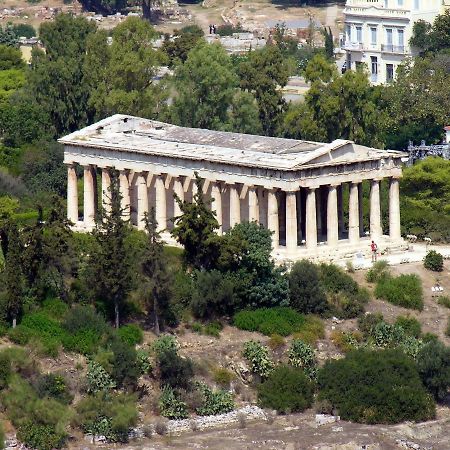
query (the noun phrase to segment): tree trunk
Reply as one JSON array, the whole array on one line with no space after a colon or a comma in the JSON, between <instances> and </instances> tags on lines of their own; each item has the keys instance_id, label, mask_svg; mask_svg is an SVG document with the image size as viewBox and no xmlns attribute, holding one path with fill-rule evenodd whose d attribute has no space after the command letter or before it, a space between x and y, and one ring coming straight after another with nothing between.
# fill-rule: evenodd
<instances>
[{"instance_id":1,"label":"tree trunk","mask_svg":"<svg viewBox=\"0 0 450 450\"><path fill-rule=\"evenodd\" d=\"M16 328L17 323L17 319L15 316L12 321L12 327L13 329Z\"/></svg>"},{"instance_id":2,"label":"tree trunk","mask_svg":"<svg viewBox=\"0 0 450 450\"><path fill-rule=\"evenodd\" d=\"M159 319L157 309L157 302L155 298L154 297L153 306L154 324L154 331L157 336L159 336L160 332Z\"/></svg>"},{"instance_id":3,"label":"tree trunk","mask_svg":"<svg viewBox=\"0 0 450 450\"><path fill-rule=\"evenodd\" d=\"M120 324L119 317L119 307L118 302L115 302L115 325L116 329L118 329Z\"/></svg>"},{"instance_id":4,"label":"tree trunk","mask_svg":"<svg viewBox=\"0 0 450 450\"><path fill-rule=\"evenodd\" d=\"M150 22L152 22L151 2L150 0L149 0L143 0L142 2L142 6L143 18L149 21Z\"/></svg>"}]
</instances>

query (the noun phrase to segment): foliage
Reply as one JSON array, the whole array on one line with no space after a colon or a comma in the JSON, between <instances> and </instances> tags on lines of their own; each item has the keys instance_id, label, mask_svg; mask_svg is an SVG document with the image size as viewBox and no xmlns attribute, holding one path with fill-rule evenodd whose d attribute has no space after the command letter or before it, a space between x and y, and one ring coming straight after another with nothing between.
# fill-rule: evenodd
<instances>
[{"instance_id":1,"label":"foliage","mask_svg":"<svg viewBox=\"0 0 450 450\"><path fill-rule=\"evenodd\" d=\"M429 270L437 272L443 272L444 262L442 254L439 253L434 250L430 250L426 255L424 259L424 267Z\"/></svg>"},{"instance_id":2,"label":"foliage","mask_svg":"<svg viewBox=\"0 0 450 450\"><path fill-rule=\"evenodd\" d=\"M148 352L142 349L138 349L136 352L136 364L139 370L139 373L143 375L147 375L151 373L153 368L153 366L149 356Z\"/></svg>"},{"instance_id":3,"label":"foliage","mask_svg":"<svg viewBox=\"0 0 450 450\"><path fill-rule=\"evenodd\" d=\"M136 406L136 400L135 396L126 394L107 394L101 392L85 397L76 405L76 410L77 414L74 419L74 424L93 436L104 435L109 441L116 442L127 442L130 428L136 425L138 417Z\"/></svg>"},{"instance_id":4,"label":"foliage","mask_svg":"<svg viewBox=\"0 0 450 450\"><path fill-rule=\"evenodd\" d=\"M421 324L416 318L408 316L398 316L395 322L395 326L401 327L405 332L408 335L418 338L421 336Z\"/></svg>"},{"instance_id":5,"label":"foliage","mask_svg":"<svg viewBox=\"0 0 450 450\"><path fill-rule=\"evenodd\" d=\"M420 20L414 23L413 30L413 35L410 41L411 45L419 48L425 52L435 52L450 48L450 13L447 9L444 14L438 15L435 19L432 25L424 20Z\"/></svg>"},{"instance_id":6,"label":"foliage","mask_svg":"<svg viewBox=\"0 0 450 450\"><path fill-rule=\"evenodd\" d=\"M358 328L366 337L372 334L374 329L379 323L384 322L383 314L379 313L366 313L358 318Z\"/></svg>"},{"instance_id":7,"label":"foliage","mask_svg":"<svg viewBox=\"0 0 450 450\"><path fill-rule=\"evenodd\" d=\"M133 280L132 275L131 250L127 242L129 231L128 223L124 219L124 209L121 204L122 196L120 192L118 175L116 171L110 171L111 182L109 188L109 211L101 210L100 215L97 220L95 229L93 233L96 243L89 259L89 273L88 284L94 298L103 300L112 313L116 329L120 324L120 315L124 308L125 301L132 287Z\"/></svg>"},{"instance_id":8,"label":"foliage","mask_svg":"<svg viewBox=\"0 0 450 450\"><path fill-rule=\"evenodd\" d=\"M438 301L438 304L445 307L450 309L450 297L448 296L440 296L437 301Z\"/></svg>"},{"instance_id":9,"label":"foliage","mask_svg":"<svg viewBox=\"0 0 450 450\"><path fill-rule=\"evenodd\" d=\"M431 397L425 391L413 361L399 351L393 350L376 351L358 350L349 354L342 360L327 361L323 369L319 370L318 381L320 391L319 399L328 399L339 412L340 416L345 420L371 424L378 423L398 423L406 420L417 421L427 420L435 416L435 406Z\"/></svg>"},{"instance_id":10,"label":"foliage","mask_svg":"<svg viewBox=\"0 0 450 450\"><path fill-rule=\"evenodd\" d=\"M289 289L290 287L289 302L291 307L302 313L324 314L329 308L325 294L320 284L319 277L319 271L316 265L306 260L295 262L289 274Z\"/></svg>"},{"instance_id":11,"label":"foliage","mask_svg":"<svg viewBox=\"0 0 450 450\"><path fill-rule=\"evenodd\" d=\"M348 331L340 331L336 330L332 332L331 337L332 342L339 348L342 352L347 353L358 348L362 337L360 333L356 332Z\"/></svg>"},{"instance_id":12,"label":"foliage","mask_svg":"<svg viewBox=\"0 0 450 450\"><path fill-rule=\"evenodd\" d=\"M5 435L2 422L0 422L0 450L2 450L6 447L4 447L5 441Z\"/></svg>"},{"instance_id":13,"label":"foliage","mask_svg":"<svg viewBox=\"0 0 450 450\"><path fill-rule=\"evenodd\" d=\"M322 263L319 267L320 271L320 281L327 295L330 305L330 309L332 313L341 318L351 318L359 316L364 310L364 305L369 301L369 294L367 290L358 287L358 285L344 270L333 264Z\"/></svg>"},{"instance_id":14,"label":"foliage","mask_svg":"<svg viewBox=\"0 0 450 450\"><path fill-rule=\"evenodd\" d=\"M174 218L174 227L171 233L176 240L184 247L183 257L184 261L187 266L200 270L213 268L218 258L220 245L220 238L215 232L219 227L215 212L210 209L202 191L202 181L196 172L195 182L197 189L192 202L182 201L178 198L176 198L181 211L181 215Z\"/></svg>"},{"instance_id":15,"label":"foliage","mask_svg":"<svg viewBox=\"0 0 450 450\"><path fill-rule=\"evenodd\" d=\"M260 343L255 341L249 341L244 344L243 356L250 362L252 372L258 375L263 379L266 379L274 369L274 364L271 358L270 358L268 349Z\"/></svg>"},{"instance_id":16,"label":"foliage","mask_svg":"<svg viewBox=\"0 0 450 450\"><path fill-rule=\"evenodd\" d=\"M274 351L278 349L283 348L285 344L285 340L282 335L276 334L272 334L268 343L268 346Z\"/></svg>"},{"instance_id":17,"label":"foliage","mask_svg":"<svg viewBox=\"0 0 450 450\"><path fill-rule=\"evenodd\" d=\"M118 329L118 334L121 339L127 344L131 346L134 346L143 342L144 335L142 329L138 325L134 324L130 324L122 326Z\"/></svg>"},{"instance_id":18,"label":"foliage","mask_svg":"<svg viewBox=\"0 0 450 450\"><path fill-rule=\"evenodd\" d=\"M314 350L310 345L298 339L294 339L292 342L288 352L288 356L289 364L295 367L303 370L307 376L311 379L315 379L317 372L317 363L315 355Z\"/></svg>"},{"instance_id":19,"label":"foliage","mask_svg":"<svg viewBox=\"0 0 450 450\"><path fill-rule=\"evenodd\" d=\"M159 337L152 343L152 349L155 353L158 359L159 359L161 355L167 352L177 352L179 345L175 337L171 335L167 334Z\"/></svg>"},{"instance_id":20,"label":"foliage","mask_svg":"<svg viewBox=\"0 0 450 450\"><path fill-rule=\"evenodd\" d=\"M19 427L17 437L29 447L44 450L52 450L56 448L62 448L65 441L65 436L57 433L51 425L39 424L32 423L31 421L28 421Z\"/></svg>"},{"instance_id":21,"label":"foliage","mask_svg":"<svg viewBox=\"0 0 450 450\"><path fill-rule=\"evenodd\" d=\"M111 375L119 387L132 388L136 388L137 380L140 374L139 367L137 363L137 354L135 348L122 341L121 339L114 338L109 345L108 350L112 351L111 366Z\"/></svg>"},{"instance_id":22,"label":"foliage","mask_svg":"<svg viewBox=\"0 0 450 450\"><path fill-rule=\"evenodd\" d=\"M367 271L366 276L366 281L370 283L374 283L378 281L383 277L388 274L389 274L388 262L385 260L381 260L374 262L371 268Z\"/></svg>"},{"instance_id":23,"label":"foliage","mask_svg":"<svg viewBox=\"0 0 450 450\"><path fill-rule=\"evenodd\" d=\"M301 370L283 365L276 367L264 382L257 387L258 393L258 403L263 407L274 409L283 413L290 413L301 412L310 407L312 403L314 389L313 384Z\"/></svg>"},{"instance_id":24,"label":"foliage","mask_svg":"<svg viewBox=\"0 0 450 450\"><path fill-rule=\"evenodd\" d=\"M302 329L305 322L305 317L289 307L275 307L273 308L262 308L251 311L247 310L238 312L233 319L233 325L240 329L251 331L258 331L269 336L276 333L282 336L287 336Z\"/></svg>"},{"instance_id":25,"label":"foliage","mask_svg":"<svg viewBox=\"0 0 450 450\"><path fill-rule=\"evenodd\" d=\"M162 385L168 385L173 388L190 389L193 376L193 365L190 359L179 356L177 352L173 350L167 350L162 353L158 357L160 377L160 381Z\"/></svg>"},{"instance_id":26,"label":"foliage","mask_svg":"<svg viewBox=\"0 0 450 450\"><path fill-rule=\"evenodd\" d=\"M215 369L213 374L213 378L214 382L221 386L226 387L228 387L235 377L234 373L227 369L220 367L216 369Z\"/></svg>"},{"instance_id":27,"label":"foliage","mask_svg":"<svg viewBox=\"0 0 450 450\"><path fill-rule=\"evenodd\" d=\"M275 134L281 120L286 105L278 86L284 87L288 80L288 68L281 52L277 46L267 46L262 49L250 52L247 59L240 64L238 68L238 73L240 80L240 87L245 90L254 94L258 105L260 122L261 122L264 134L271 136Z\"/></svg>"},{"instance_id":28,"label":"foliage","mask_svg":"<svg viewBox=\"0 0 450 450\"><path fill-rule=\"evenodd\" d=\"M162 47L162 51L166 54L169 59L169 66L173 67L180 63L184 63L187 59L190 51L197 45L202 38L204 34L203 30L196 25L184 27L178 31L176 30L172 39L166 34Z\"/></svg>"},{"instance_id":29,"label":"foliage","mask_svg":"<svg viewBox=\"0 0 450 450\"><path fill-rule=\"evenodd\" d=\"M0 45L0 70L3 71L13 69L23 69L25 66L24 62L22 58L20 50L16 48L10 46L4 45Z\"/></svg>"},{"instance_id":30,"label":"foliage","mask_svg":"<svg viewBox=\"0 0 450 450\"><path fill-rule=\"evenodd\" d=\"M234 90L237 85L237 78L233 69L230 58L223 47L218 44L207 44L203 41L199 41L195 47L190 51L184 64L180 64L176 67L174 80L177 95L174 99L171 114L173 121L177 124L190 127L212 129L221 129L228 119L228 110L232 102Z\"/></svg>"},{"instance_id":31,"label":"foliage","mask_svg":"<svg viewBox=\"0 0 450 450\"><path fill-rule=\"evenodd\" d=\"M422 310L423 308L423 292L420 278L414 274L403 274L397 277L384 277L378 281L375 290L375 296L388 301L393 304L407 308Z\"/></svg>"},{"instance_id":32,"label":"foliage","mask_svg":"<svg viewBox=\"0 0 450 450\"><path fill-rule=\"evenodd\" d=\"M95 394L101 392L108 391L115 388L116 384L115 382L108 373L101 365L91 359L88 363L88 368L86 378L87 388L87 392L91 394Z\"/></svg>"},{"instance_id":33,"label":"foliage","mask_svg":"<svg viewBox=\"0 0 450 450\"><path fill-rule=\"evenodd\" d=\"M196 388L201 392L202 398L202 403L200 407L196 409L197 414L201 416L222 414L227 413L233 410L235 406L233 398L233 395L229 392L222 390L218 390L214 391L208 386L204 383L200 382L196 382Z\"/></svg>"},{"instance_id":34,"label":"foliage","mask_svg":"<svg viewBox=\"0 0 450 450\"><path fill-rule=\"evenodd\" d=\"M171 386L166 385L163 386L158 405L161 416L171 419L184 419L188 417L187 405L179 399Z\"/></svg>"},{"instance_id":35,"label":"foliage","mask_svg":"<svg viewBox=\"0 0 450 450\"><path fill-rule=\"evenodd\" d=\"M417 368L424 385L437 401L444 401L448 393L450 386L450 347L447 347L442 343L436 340L428 343L420 350L417 356Z\"/></svg>"},{"instance_id":36,"label":"foliage","mask_svg":"<svg viewBox=\"0 0 450 450\"><path fill-rule=\"evenodd\" d=\"M39 376L35 382L34 387L37 393L40 398L53 398L64 404L69 404L73 401L73 396L70 392L69 388L65 379L62 375L58 375L49 373L44 375Z\"/></svg>"},{"instance_id":37,"label":"foliage","mask_svg":"<svg viewBox=\"0 0 450 450\"><path fill-rule=\"evenodd\" d=\"M318 317L311 315L305 317L305 322L300 331L295 332L293 335L293 339L299 339L311 345L315 345L316 341L325 337L325 331L324 322Z\"/></svg>"}]
</instances>

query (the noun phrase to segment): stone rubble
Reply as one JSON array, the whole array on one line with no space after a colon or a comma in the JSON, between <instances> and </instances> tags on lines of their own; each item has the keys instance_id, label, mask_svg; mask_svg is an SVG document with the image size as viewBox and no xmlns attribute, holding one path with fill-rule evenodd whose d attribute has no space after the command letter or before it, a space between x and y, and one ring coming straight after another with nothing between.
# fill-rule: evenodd
<instances>
[{"instance_id":1,"label":"stone rubble","mask_svg":"<svg viewBox=\"0 0 450 450\"><path fill-rule=\"evenodd\" d=\"M399 447L414 450L432 450L433 448L434 447L428 446L422 446L414 442L403 439L398 439L397 438L396 443Z\"/></svg>"},{"instance_id":2,"label":"stone rubble","mask_svg":"<svg viewBox=\"0 0 450 450\"><path fill-rule=\"evenodd\" d=\"M315 418L316 427L322 426L328 424L334 423L340 421L340 416L329 415L325 414L317 414L316 413Z\"/></svg>"}]
</instances>

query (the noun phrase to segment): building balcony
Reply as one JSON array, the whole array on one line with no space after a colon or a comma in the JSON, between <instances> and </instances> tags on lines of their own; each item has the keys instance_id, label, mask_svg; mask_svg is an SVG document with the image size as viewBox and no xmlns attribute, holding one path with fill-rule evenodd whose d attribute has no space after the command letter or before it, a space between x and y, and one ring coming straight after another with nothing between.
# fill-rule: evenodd
<instances>
[{"instance_id":1,"label":"building balcony","mask_svg":"<svg viewBox=\"0 0 450 450\"><path fill-rule=\"evenodd\" d=\"M385 53L389 53L404 54L406 53L406 48L407 47L403 46L388 44L382 44L381 47L381 51Z\"/></svg>"},{"instance_id":2,"label":"building balcony","mask_svg":"<svg viewBox=\"0 0 450 450\"><path fill-rule=\"evenodd\" d=\"M364 50L364 46L363 43L357 42L345 41L343 45L343 49L349 51L362 51Z\"/></svg>"},{"instance_id":3,"label":"building balcony","mask_svg":"<svg viewBox=\"0 0 450 450\"><path fill-rule=\"evenodd\" d=\"M407 9L391 8L378 7L370 5L371 6L346 6L343 12L345 16L349 15L361 17L376 18L393 18L400 19L409 20L411 11Z\"/></svg>"}]
</instances>

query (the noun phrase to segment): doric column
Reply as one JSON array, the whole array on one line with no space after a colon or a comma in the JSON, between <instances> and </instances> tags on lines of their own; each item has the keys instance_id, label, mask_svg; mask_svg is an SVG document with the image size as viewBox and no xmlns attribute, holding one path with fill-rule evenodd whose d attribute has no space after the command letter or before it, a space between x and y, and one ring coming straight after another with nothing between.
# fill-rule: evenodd
<instances>
[{"instance_id":1,"label":"doric column","mask_svg":"<svg viewBox=\"0 0 450 450\"><path fill-rule=\"evenodd\" d=\"M381 218L380 195L380 180L371 180L370 201L370 233L372 240L376 240L382 236Z\"/></svg>"},{"instance_id":2,"label":"doric column","mask_svg":"<svg viewBox=\"0 0 450 450\"><path fill-rule=\"evenodd\" d=\"M311 250L317 248L317 227L316 204L316 188L308 188L306 200L306 244L307 248Z\"/></svg>"},{"instance_id":3,"label":"doric column","mask_svg":"<svg viewBox=\"0 0 450 450\"><path fill-rule=\"evenodd\" d=\"M248 188L248 192L249 214L249 222L254 221L259 222L259 201L258 197L257 188L253 186L252 186Z\"/></svg>"},{"instance_id":4,"label":"doric column","mask_svg":"<svg viewBox=\"0 0 450 450\"><path fill-rule=\"evenodd\" d=\"M349 205L349 240L351 244L358 243L360 235L359 224L359 212L358 189L358 182L353 182L350 184Z\"/></svg>"},{"instance_id":5,"label":"doric column","mask_svg":"<svg viewBox=\"0 0 450 450\"><path fill-rule=\"evenodd\" d=\"M182 203L184 200L184 192L183 185L181 180L179 177L175 178L173 184L173 188L174 194L176 194L181 201ZM182 212L180 207L177 201L174 197L174 217L176 217L180 216Z\"/></svg>"},{"instance_id":6,"label":"doric column","mask_svg":"<svg viewBox=\"0 0 450 450\"><path fill-rule=\"evenodd\" d=\"M122 216L124 220L130 220L131 208L130 189L128 175L125 170L121 170L119 174L119 185L120 193L122 197L121 202L121 207L123 210Z\"/></svg>"},{"instance_id":7,"label":"doric column","mask_svg":"<svg viewBox=\"0 0 450 450\"><path fill-rule=\"evenodd\" d=\"M322 193L320 188L319 188L315 190L316 194L316 217L317 229L318 239L321 239L323 233L322 214Z\"/></svg>"},{"instance_id":8,"label":"doric column","mask_svg":"<svg viewBox=\"0 0 450 450\"><path fill-rule=\"evenodd\" d=\"M69 220L75 224L78 222L78 191L77 182L76 165L71 163L68 167L67 190L67 216Z\"/></svg>"},{"instance_id":9,"label":"doric column","mask_svg":"<svg viewBox=\"0 0 450 450\"><path fill-rule=\"evenodd\" d=\"M94 226L95 220L95 196L96 194L94 186L94 175L92 167L89 165L84 167L84 224L86 228L90 228Z\"/></svg>"},{"instance_id":10,"label":"doric column","mask_svg":"<svg viewBox=\"0 0 450 450\"><path fill-rule=\"evenodd\" d=\"M286 248L289 253L292 253L296 251L298 242L297 241L297 222L296 199L296 192L290 192L289 190L286 194Z\"/></svg>"},{"instance_id":11,"label":"doric column","mask_svg":"<svg viewBox=\"0 0 450 450\"><path fill-rule=\"evenodd\" d=\"M241 220L240 217L240 198L238 190L236 185L231 185L229 186L230 192L230 227L232 227L237 224L239 224Z\"/></svg>"},{"instance_id":12,"label":"doric column","mask_svg":"<svg viewBox=\"0 0 450 450\"><path fill-rule=\"evenodd\" d=\"M393 240L401 240L400 214L400 210L399 187L399 178L391 178L389 188L389 226L390 238Z\"/></svg>"},{"instance_id":13,"label":"doric column","mask_svg":"<svg viewBox=\"0 0 450 450\"><path fill-rule=\"evenodd\" d=\"M363 187L362 183L358 183L358 198L359 218L359 230L360 236L364 236L364 230L363 209Z\"/></svg>"},{"instance_id":14,"label":"doric column","mask_svg":"<svg viewBox=\"0 0 450 450\"><path fill-rule=\"evenodd\" d=\"M344 229L344 216L343 195L343 185L341 184L337 187L338 207L338 218L339 232L343 234L345 230Z\"/></svg>"},{"instance_id":15,"label":"doric column","mask_svg":"<svg viewBox=\"0 0 450 450\"><path fill-rule=\"evenodd\" d=\"M110 212L110 199L111 195L110 190L110 186L111 182L110 175L108 168L102 168L102 206L105 212L108 213Z\"/></svg>"},{"instance_id":16,"label":"doric column","mask_svg":"<svg viewBox=\"0 0 450 450\"><path fill-rule=\"evenodd\" d=\"M268 190L268 219L267 221L268 225L268 229L273 232L272 237L272 245L273 249L277 249L279 246L279 227L278 208L278 204L275 190Z\"/></svg>"},{"instance_id":17,"label":"doric column","mask_svg":"<svg viewBox=\"0 0 450 450\"><path fill-rule=\"evenodd\" d=\"M327 242L329 246L337 246L339 237L338 228L339 225L338 220L338 207L337 186L333 185L329 186L327 201Z\"/></svg>"},{"instance_id":18,"label":"doric column","mask_svg":"<svg viewBox=\"0 0 450 450\"><path fill-rule=\"evenodd\" d=\"M137 176L137 226L139 230L145 230L145 214L148 213L148 203L149 205L148 196L148 188L147 183L146 174L140 172Z\"/></svg>"},{"instance_id":19,"label":"doric column","mask_svg":"<svg viewBox=\"0 0 450 450\"><path fill-rule=\"evenodd\" d=\"M166 192L164 180L163 175L157 175L155 179L155 186L156 200L155 204L156 214L156 219L158 223L158 231L164 231L167 227L167 215Z\"/></svg>"},{"instance_id":20,"label":"doric column","mask_svg":"<svg viewBox=\"0 0 450 450\"><path fill-rule=\"evenodd\" d=\"M212 209L215 211L217 220L219 225L218 233L221 234L222 232L222 224L223 220L222 215L222 196L220 184L217 182L213 182L211 188L211 196L214 200L212 203Z\"/></svg>"}]
</instances>

